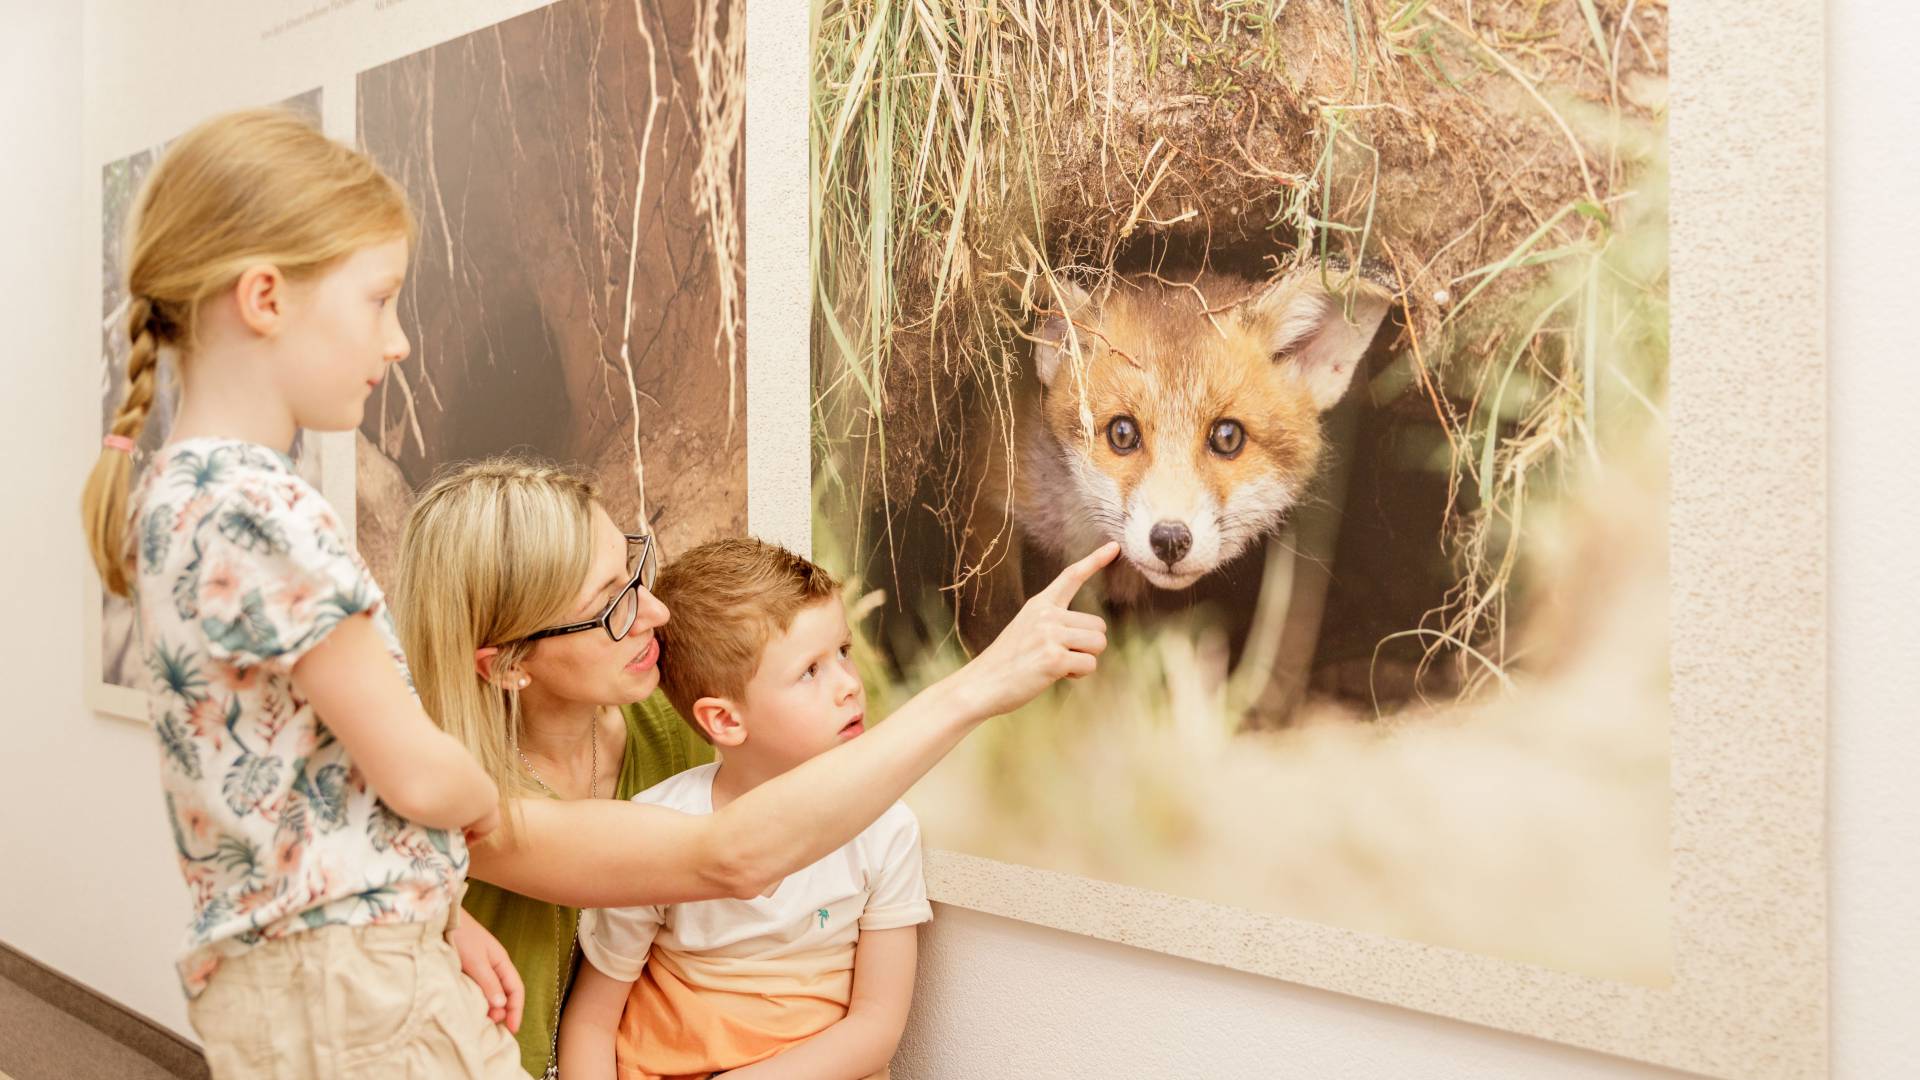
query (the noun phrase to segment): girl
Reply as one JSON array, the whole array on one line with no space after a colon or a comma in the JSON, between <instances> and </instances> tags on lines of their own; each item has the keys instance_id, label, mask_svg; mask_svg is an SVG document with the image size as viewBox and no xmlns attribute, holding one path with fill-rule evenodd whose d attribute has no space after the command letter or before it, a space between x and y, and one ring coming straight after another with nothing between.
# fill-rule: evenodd
<instances>
[{"instance_id":1,"label":"girl","mask_svg":"<svg viewBox=\"0 0 1920 1080\"><path fill-rule=\"evenodd\" d=\"M141 188L128 245L128 388L83 497L93 559L106 589L134 600L146 665L155 679L149 705L161 746L164 799L194 911L180 972L214 1077L517 1077L519 1057L445 939L469 868L467 846L497 824L497 786L456 740L434 727L413 695L384 600L319 493L294 473L285 454L299 429L350 431L387 366L409 353L394 310L415 228L400 189L362 155L330 141L291 114L262 109L215 118L178 139ZM171 434L129 494L134 443L147 419L163 349L178 366L182 396Z\"/></svg>"},{"instance_id":2,"label":"girl","mask_svg":"<svg viewBox=\"0 0 1920 1080\"><path fill-rule=\"evenodd\" d=\"M539 463L504 458L470 466L435 483L414 507L404 533L396 598L402 635L425 706L474 753L501 790L503 828L476 847L466 911L497 938L527 986L520 1036L524 1064L532 1076L556 1075L558 1016L574 966L578 908L665 904L725 897L752 898L853 840L982 719L1018 708L1059 678L1091 673L1106 642L1101 619L1065 608L1075 590L1116 554L1111 544L1069 569L966 668L924 692L875 729L751 790L710 816L692 816L627 800L676 772L711 760L711 748L696 739L656 692L661 659L654 632L670 615L650 592L657 555L651 535L623 535L583 481ZM463 951L496 947L478 928L462 927Z\"/></svg>"}]
</instances>

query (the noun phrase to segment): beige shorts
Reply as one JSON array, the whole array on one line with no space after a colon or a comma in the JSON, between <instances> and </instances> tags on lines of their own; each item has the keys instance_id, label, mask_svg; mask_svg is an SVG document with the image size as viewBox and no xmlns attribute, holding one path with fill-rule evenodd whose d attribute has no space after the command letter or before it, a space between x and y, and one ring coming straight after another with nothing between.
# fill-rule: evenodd
<instances>
[{"instance_id":1,"label":"beige shorts","mask_svg":"<svg viewBox=\"0 0 1920 1080\"><path fill-rule=\"evenodd\" d=\"M462 972L441 922L359 927L331 926L294 934L224 960L205 990L189 1004L189 1018L201 1038L214 1080L371 1080L434 1080L471 1077L526 1080L515 1038L488 1019L484 994Z\"/></svg>"}]
</instances>

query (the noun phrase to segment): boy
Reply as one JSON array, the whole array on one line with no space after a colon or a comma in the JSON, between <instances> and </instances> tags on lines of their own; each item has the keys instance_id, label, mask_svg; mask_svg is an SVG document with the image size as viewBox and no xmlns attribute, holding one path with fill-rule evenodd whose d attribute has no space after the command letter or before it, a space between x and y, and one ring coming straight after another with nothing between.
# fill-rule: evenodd
<instances>
[{"instance_id":1,"label":"boy","mask_svg":"<svg viewBox=\"0 0 1920 1080\"><path fill-rule=\"evenodd\" d=\"M726 1070L729 1080L883 1077L904 1026L916 965L916 926L932 918L922 879L918 825L910 810L898 802L850 843L756 898L586 911L578 928L584 962L565 1010L559 1035L561 1074L570 1080L698 1078ZM634 798L691 814L707 814L782 771L865 731L865 691L850 658L851 637L837 584L825 571L781 548L747 539L714 542L688 551L665 569L655 591L674 617L660 629L663 689L696 732L719 748L722 761L680 773Z\"/></svg>"}]
</instances>

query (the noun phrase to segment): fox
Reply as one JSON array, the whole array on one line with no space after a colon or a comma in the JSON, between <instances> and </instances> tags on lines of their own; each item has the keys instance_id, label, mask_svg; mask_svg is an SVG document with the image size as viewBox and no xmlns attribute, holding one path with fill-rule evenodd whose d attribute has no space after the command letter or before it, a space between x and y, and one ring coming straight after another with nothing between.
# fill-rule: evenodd
<instances>
[{"instance_id":1,"label":"fox","mask_svg":"<svg viewBox=\"0 0 1920 1080\"><path fill-rule=\"evenodd\" d=\"M1105 575L1108 601L1126 605L1154 591L1184 591L1277 531L1309 489L1327 450L1320 418L1345 395L1394 298L1389 290L1357 274L1342 287L1337 275L1312 262L1262 282L1210 271L1180 282L1145 273L1111 278L1094 294L1065 279L1055 284L1056 306L1044 314L1033 336L1033 366L1040 392L1017 427L1018 446L1012 505L1023 541L1059 561L1108 541L1119 541L1122 556Z\"/></svg>"},{"instance_id":2,"label":"fox","mask_svg":"<svg viewBox=\"0 0 1920 1080\"><path fill-rule=\"evenodd\" d=\"M1091 292L1062 272L1052 278L1053 304L1041 309L1032 333L1030 374L1017 394L1012 437L988 439L973 461L979 495L959 541L964 571L951 585L961 642L970 649L986 645L1050 571L1109 541L1119 541L1122 554L1102 574L1100 592L1110 618L1238 596L1259 580L1234 560L1290 528L1291 583L1283 632L1248 720L1261 727L1286 720L1304 693L1329 582L1337 513L1300 513L1308 494L1337 503L1339 469L1329 469L1328 413L1344 398L1398 294L1364 274L1344 274L1312 260L1263 279L1209 271L1180 281L1150 273L1109 275Z\"/></svg>"},{"instance_id":3,"label":"fox","mask_svg":"<svg viewBox=\"0 0 1920 1080\"><path fill-rule=\"evenodd\" d=\"M959 541L964 572L950 585L961 643L974 650L990 642L1040 582L1087 550L1118 540L1122 553L1103 573L1098 591L1111 618L1234 598L1259 582L1234 560L1293 526L1286 543L1292 566L1283 630L1247 720L1259 727L1286 722L1303 695L1327 594L1338 513L1298 513L1309 494L1337 502L1339 470L1315 487L1330 456L1327 413L1344 399L1397 294L1365 274L1346 274L1310 260L1261 280L1211 270L1180 281L1149 273L1109 275L1091 292L1062 272L1052 277L1053 304L1042 309L1033 328L1030 373L1016 399L1011 437L988 439L974 461L978 495ZM1231 631L1235 652L1246 644L1243 625Z\"/></svg>"}]
</instances>

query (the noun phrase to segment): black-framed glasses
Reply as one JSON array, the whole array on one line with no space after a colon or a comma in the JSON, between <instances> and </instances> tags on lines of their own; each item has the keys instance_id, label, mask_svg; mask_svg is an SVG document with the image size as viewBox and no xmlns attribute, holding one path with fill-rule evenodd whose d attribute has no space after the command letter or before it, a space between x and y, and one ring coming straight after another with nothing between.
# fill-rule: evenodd
<instances>
[{"instance_id":1,"label":"black-framed glasses","mask_svg":"<svg viewBox=\"0 0 1920 1080\"><path fill-rule=\"evenodd\" d=\"M531 641L601 628L615 641L620 641L630 632L637 618L639 603L638 590L643 588L651 592L657 576L657 563L653 538L649 534L626 534L624 538L630 547L637 544L640 548L633 575L601 615L592 620L545 629L529 635L523 640Z\"/></svg>"}]
</instances>

